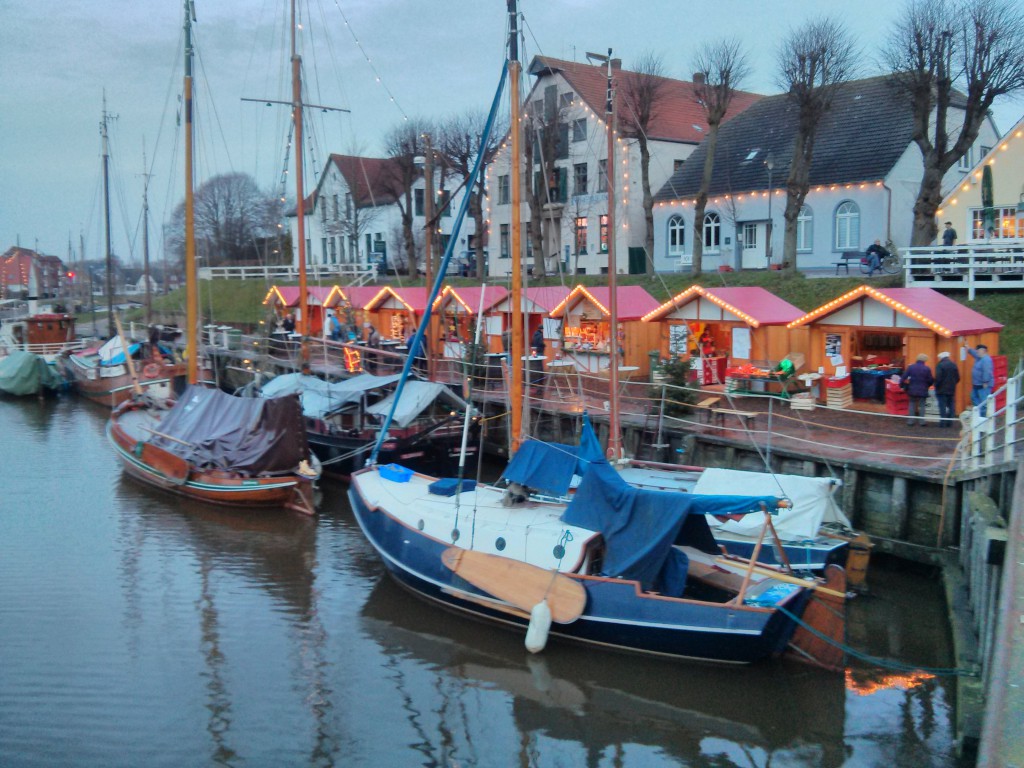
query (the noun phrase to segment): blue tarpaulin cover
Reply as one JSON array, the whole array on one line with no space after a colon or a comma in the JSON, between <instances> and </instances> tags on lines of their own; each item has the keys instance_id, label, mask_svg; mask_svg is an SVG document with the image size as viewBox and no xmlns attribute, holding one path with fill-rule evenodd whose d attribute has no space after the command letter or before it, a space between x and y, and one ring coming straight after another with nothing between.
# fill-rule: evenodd
<instances>
[{"instance_id":1,"label":"blue tarpaulin cover","mask_svg":"<svg viewBox=\"0 0 1024 768\"><path fill-rule=\"evenodd\" d=\"M646 590L654 588L671 595L681 594L686 572L685 557L679 558L682 553L671 548L675 544L688 544L695 519L706 523L701 516L708 514L721 515L742 514L776 508L779 500L772 496L697 496L691 494L640 489L628 485L607 462L595 462L590 467L562 517L564 523L600 532L605 540L603 575L638 580Z\"/></svg>"},{"instance_id":2,"label":"blue tarpaulin cover","mask_svg":"<svg viewBox=\"0 0 1024 768\"><path fill-rule=\"evenodd\" d=\"M579 446L530 440L520 447L503 474L504 479L558 496L566 495L574 475L584 475L591 463L604 461L600 445L589 422L589 418L584 414L581 437Z\"/></svg>"}]
</instances>

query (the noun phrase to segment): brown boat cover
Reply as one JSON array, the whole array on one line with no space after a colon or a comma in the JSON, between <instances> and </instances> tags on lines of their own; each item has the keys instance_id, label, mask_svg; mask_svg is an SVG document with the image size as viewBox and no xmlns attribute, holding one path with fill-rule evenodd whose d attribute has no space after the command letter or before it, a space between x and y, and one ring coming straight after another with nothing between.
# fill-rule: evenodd
<instances>
[{"instance_id":1,"label":"brown boat cover","mask_svg":"<svg viewBox=\"0 0 1024 768\"><path fill-rule=\"evenodd\" d=\"M149 442L183 458L199 469L219 469L253 475L293 472L301 460L309 458L301 405L298 395L290 395L267 399L235 397L214 389L190 385L163 419Z\"/></svg>"}]
</instances>

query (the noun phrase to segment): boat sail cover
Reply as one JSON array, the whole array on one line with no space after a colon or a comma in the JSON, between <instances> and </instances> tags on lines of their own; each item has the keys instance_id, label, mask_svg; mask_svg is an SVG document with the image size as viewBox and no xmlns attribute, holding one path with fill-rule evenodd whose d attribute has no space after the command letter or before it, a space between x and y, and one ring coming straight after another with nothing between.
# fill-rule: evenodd
<instances>
[{"instance_id":1,"label":"boat sail cover","mask_svg":"<svg viewBox=\"0 0 1024 768\"><path fill-rule=\"evenodd\" d=\"M602 571L605 576L637 580L647 589L656 589L667 595L681 595L688 563L685 554L672 545L690 545L706 551L717 552L705 519L705 514L730 515L776 510L779 500L773 496L700 496L691 494L640 489L627 484L612 466L603 461L592 463L561 519L565 523L602 533L605 544Z\"/></svg>"},{"instance_id":2,"label":"boat sail cover","mask_svg":"<svg viewBox=\"0 0 1024 768\"><path fill-rule=\"evenodd\" d=\"M291 472L309 455L299 397L293 394L271 399L235 397L214 389L189 386L161 422L149 442L185 459L199 468L231 470L254 475Z\"/></svg>"},{"instance_id":3,"label":"boat sail cover","mask_svg":"<svg viewBox=\"0 0 1024 768\"><path fill-rule=\"evenodd\" d=\"M0 358L0 392L18 396L36 394L45 389L56 389L63 383L61 378L42 357L26 351L17 350L9 353L6 357Z\"/></svg>"},{"instance_id":4,"label":"boat sail cover","mask_svg":"<svg viewBox=\"0 0 1024 768\"><path fill-rule=\"evenodd\" d=\"M537 440L528 440L523 443L510 462L502 477L507 480L557 496L563 496L568 492L575 476L583 476L592 462L603 462L604 458L600 445L590 423L588 416L584 414L579 446L557 443L550 443Z\"/></svg>"},{"instance_id":5,"label":"boat sail cover","mask_svg":"<svg viewBox=\"0 0 1024 768\"><path fill-rule=\"evenodd\" d=\"M405 428L410 424L436 400L442 399L455 408L463 410L469 407L467 403L456 395L444 384L433 382L411 380L406 382L401 398L393 415L393 421L400 427ZM365 411L370 415L384 417L390 412L394 399L394 392L384 399L368 407Z\"/></svg>"},{"instance_id":6,"label":"boat sail cover","mask_svg":"<svg viewBox=\"0 0 1024 768\"><path fill-rule=\"evenodd\" d=\"M283 395L298 394L301 399L303 414L308 418L323 419L351 403L359 402L366 392L392 384L399 379L401 375L378 376L370 374L363 374L337 382L327 382L314 376L297 373L279 375L260 388L260 396L264 398L275 398Z\"/></svg>"}]
</instances>

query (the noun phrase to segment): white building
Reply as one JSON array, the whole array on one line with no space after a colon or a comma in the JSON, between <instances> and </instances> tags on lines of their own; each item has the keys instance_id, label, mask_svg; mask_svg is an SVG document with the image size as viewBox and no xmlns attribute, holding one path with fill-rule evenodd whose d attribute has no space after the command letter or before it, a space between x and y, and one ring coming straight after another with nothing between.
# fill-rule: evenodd
<instances>
[{"instance_id":1,"label":"white building","mask_svg":"<svg viewBox=\"0 0 1024 768\"><path fill-rule=\"evenodd\" d=\"M924 170L919 148L912 142L913 120L909 103L881 76L843 84L819 128L810 171L810 188L797 225L797 261L799 268L833 266L844 251L862 251L876 239L904 248L911 242L913 210ZM772 262L781 262L784 230L785 190L796 126L796 109L784 93L761 100L721 128L707 207L699 231L704 240L703 268L710 271L724 265L734 269L767 268L769 251L768 237L770 220ZM655 261L657 271L689 270L692 256L694 206L706 152L703 144L655 195ZM998 133L991 120L985 120L977 141L964 159L944 176L943 191L955 188L971 170L974 159L989 152L998 142ZM962 112L954 103L949 116L950 127L962 124Z\"/></svg>"},{"instance_id":2,"label":"white building","mask_svg":"<svg viewBox=\"0 0 1024 768\"><path fill-rule=\"evenodd\" d=\"M315 190L304 200L307 265L338 265L343 272L345 266L362 269L377 263L386 254L389 267L405 269L405 249L403 240L401 207L404 203L399 165L395 160L331 154ZM453 222L464 193L459 178L448 176L439 190L435 211L447 206L438 218L438 241L443 249L451 236ZM418 264L422 264L425 195L423 175L412 183L413 230ZM463 251L476 227L468 216L462 228L456 253ZM298 230L293 223L291 230L294 265L298 266ZM439 168L433 178L441 179Z\"/></svg>"},{"instance_id":3,"label":"white building","mask_svg":"<svg viewBox=\"0 0 1024 768\"><path fill-rule=\"evenodd\" d=\"M607 67L536 56L527 71L536 78L524 106L524 121L545 122L557 115L559 134L555 178L548 181L549 201L544 207L544 217L550 217L550 238L544 245L546 273L555 273L559 268L572 274L602 274L607 272L608 214L607 173L607 143L604 117L606 96ZM695 98L694 83L663 78L661 95L648 132L651 190L656 192L700 143L707 129L704 115ZM640 153L636 140L617 139L616 148L615 252L619 272L640 273L645 271L645 228ZM510 250L511 220L510 187L511 151L506 141L488 170L489 218L489 275L501 277L511 271ZM613 59L613 79L618 113L626 109L625 92L638 74L621 69L620 61ZM736 98L736 115L759 97L741 92ZM535 158L535 168L523 175L524 192L540 169L540 158ZM522 221L530 220L530 210L524 199L522 206ZM523 249L531 248L527 231L523 229Z\"/></svg>"}]
</instances>

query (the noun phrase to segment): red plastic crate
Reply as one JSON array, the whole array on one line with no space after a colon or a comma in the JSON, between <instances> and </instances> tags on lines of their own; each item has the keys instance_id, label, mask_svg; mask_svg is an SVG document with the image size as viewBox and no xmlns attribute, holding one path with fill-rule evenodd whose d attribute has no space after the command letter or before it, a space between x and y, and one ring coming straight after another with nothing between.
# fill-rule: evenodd
<instances>
[{"instance_id":1,"label":"red plastic crate","mask_svg":"<svg viewBox=\"0 0 1024 768\"><path fill-rule=\"evenodd\" d=\"M1008 363L1007 356L1003 355L992 355L993 369L994 377L999 377L1001 376L1006 377L1008 374Z\"/></svg>"},{"instance_id":2,"label":"red plastic crate","mask_svg":"<svg viewBox=\"0 0 1024 768\"><path fill-rule=\"evenodd\" d=\"M851 377L849 375L840 378L834 377L830 377L826 379L825 384L826 388L840 388L851 384Z\"/></svg>"},{"instance_id":3,"label":"red plastic crate","mask_svg":"<svg viewBox=\"0 0 1024 768\"><path fill-rule=\"evenodd\" d=\"M894 381L890 378L886 378L885 385L886 394L904 394L904 392L900 385L899 381Z\"/></svg>"}]
</instances>

